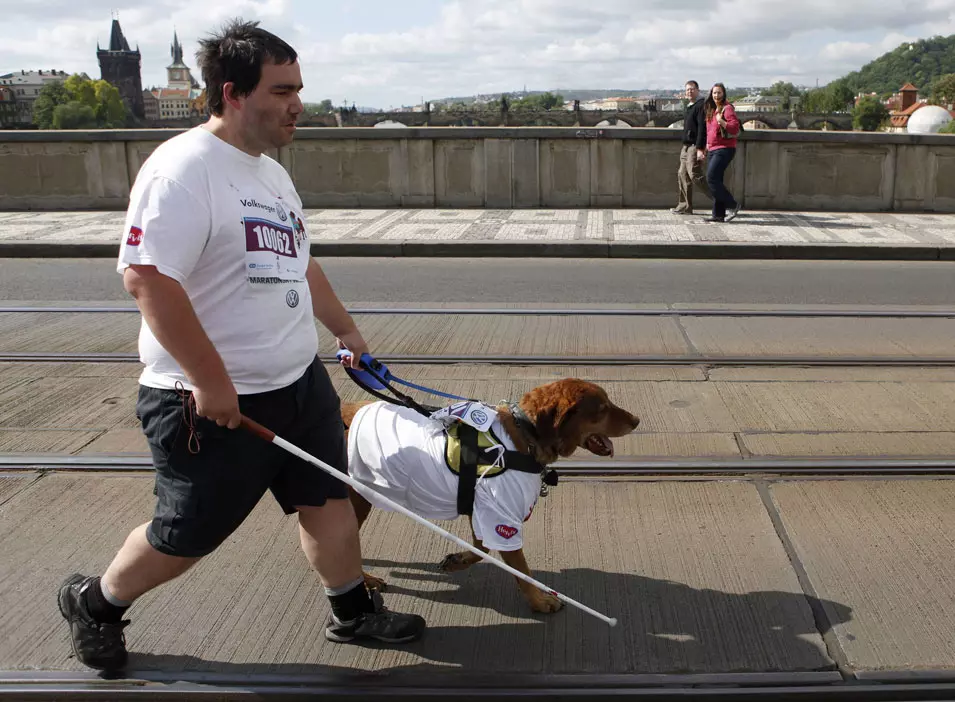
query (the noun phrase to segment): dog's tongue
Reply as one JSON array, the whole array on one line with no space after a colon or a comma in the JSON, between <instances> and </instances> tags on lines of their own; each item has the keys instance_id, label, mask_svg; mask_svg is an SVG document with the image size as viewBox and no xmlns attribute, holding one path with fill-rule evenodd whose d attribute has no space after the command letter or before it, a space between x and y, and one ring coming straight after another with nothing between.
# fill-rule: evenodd
<instances>
[{"instance_id":1,"label":"dog's tongue","mask_svg":"<svg viewBox=\"0 0 955 702\"><path fill-rule=\"evenodd\" d=\"M597 455L602 456L613 456L614 448L612 441L607 436L596 434L592 434L587 439L585 443L588 450Z\"/></svg>"}]
</instances>

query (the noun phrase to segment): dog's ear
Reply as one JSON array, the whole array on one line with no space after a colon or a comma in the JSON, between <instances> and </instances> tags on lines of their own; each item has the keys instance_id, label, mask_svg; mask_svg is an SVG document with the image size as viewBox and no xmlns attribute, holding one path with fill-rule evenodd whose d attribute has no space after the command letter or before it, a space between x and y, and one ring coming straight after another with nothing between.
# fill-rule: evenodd
<instances>
[{"instance_id":1,"label":"dog's ear","mask_svg":"<svg viewBox=\"0 0 955 702\"><path fill-rule=\"evenodd\" d=\"M531 406L536 412L535 427L542 450L561 455L573 452L580 440L579 431L580 419L595 415L600 405L600 398L572 384L564 383L537 388L526 395L523 402Z\"/></svg>"},{"instance_id":2,"label":"dog's ear","mask_svg":"<svg viewBox=\"0 0 955 702\"><path fill-rule=\"evenodd\" d=\"M561 407L562 411L557 418L556 431L558 442L558 452L562 455L568 455L576 449L582 438L580 428L582 423L597 414L602 400L591 392L581 392L574 398L569 400L566 405Z\"/></svg>"}]
</instances>

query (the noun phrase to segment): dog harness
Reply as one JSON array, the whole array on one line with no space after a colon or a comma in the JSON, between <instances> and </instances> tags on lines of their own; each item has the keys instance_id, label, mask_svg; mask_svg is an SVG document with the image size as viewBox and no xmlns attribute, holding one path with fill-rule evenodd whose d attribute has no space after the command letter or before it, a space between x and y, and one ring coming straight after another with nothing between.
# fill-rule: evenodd
<instances>
[{"instance_id":1,"label":"dog harness","mask_svg":"<svg viewBox=\"0 0 955 702\"><path fill-rule=\"evenodd\" d=\"M457 510L460 515L472 515L477 479L493 478L508 470L513 470L534 474L541 474L545 472L545 468L530 456L521 452L507 449L490 429L482 432L464 421L458 421L445 428L446 440L445 463L449 470L458 476ZM497 454L491 462L487 462L483 457L493 453Z\"/></svg>"}]
</instances>

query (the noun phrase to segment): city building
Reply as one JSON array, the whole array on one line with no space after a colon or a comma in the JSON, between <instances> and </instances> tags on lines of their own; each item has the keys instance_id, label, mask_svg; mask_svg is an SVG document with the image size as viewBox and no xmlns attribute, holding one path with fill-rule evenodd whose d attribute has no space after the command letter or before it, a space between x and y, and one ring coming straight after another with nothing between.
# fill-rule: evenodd
<instances>
[{"instance_id":1,"label":"city building","mask_svg":"<svg viewBox=\"0 0 955 702\"><path fill-rule=\"evenodd\" d=\"M202 93L200 86L183 60L183 50L176 31L170 49L172 63L166 67L167 73L167 85L163 87L155 87L146 92L152 96L152 100L144 97L149 105L150 119L167 120L176 120L187 119L195 115L195 101Z\"/></svg>"},{"instance_id":2,"label":"city building","mask_svg":"<svg viewBox=\"0 0 955 702\"><path fill-rule=\"evenodd\" d=\"M139 49L131 50L117 19L112 19L109 49L103 50L97 42L97 54L102 78L117 88L128 112L136 118L143 119L145 115L141 77L141 55Z\"/></svg>"},{"instance_id":3,"label":"city building","mask_svg":"<svg viewBox=\"0 0 955 702\"><path fill-rule=\"evenodd\" d=\"M22 126L32 125L34 104L44 86L51 82L63 81L69 76L65 71L53 70L23 70L17 72L0 75L0 89L10 90L6 98L2 96L6 109L15 111L15 117L11 120L15 125Z\"/></svg>"},{"instance_id":4,"label":"city building","mask_svg":"<svg viewBox=\"0 0 955 702\"><path fill-rule=\"evenodd\" d=\"M736 110L747 112L774 112L783 111L783 106L784 98L781 96L764 96L760 94L756 94L737 99L733 103ZM792 98L790 102L795 102L796 98Z\"/></svg>"},{"instance_id":5,"label":"city building","mask_svg":"<svg viewBox=\"0 0 955 702\"><path fill-rule=\"evenodd\" d=\"M17 126L19 121L17 109L17 102L12 87L0 85L0 128L9 128Z\"/></svg>"}]
</instances>

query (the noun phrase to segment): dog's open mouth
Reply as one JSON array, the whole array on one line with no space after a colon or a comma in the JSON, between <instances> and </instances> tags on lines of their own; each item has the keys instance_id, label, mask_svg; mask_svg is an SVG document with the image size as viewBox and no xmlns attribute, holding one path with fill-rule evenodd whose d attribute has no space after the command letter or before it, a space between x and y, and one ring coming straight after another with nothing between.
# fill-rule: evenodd
<instances>
[{"instance_id":1,"label":"dog's open mouth","mask_svg":"<svg viewBox=\"0 0 955 702\"><path fill-rule=\"evenodd\" d=\"M592 434L584 441L584 447L594 454L601 456L613 456L614 450L613 444L609 437L599 434Z\"/></svg>"}]
</instances>

